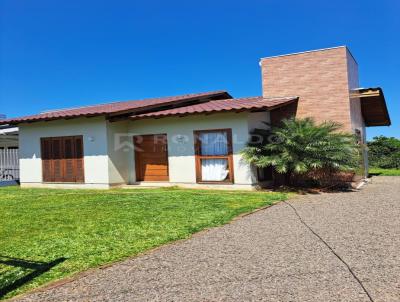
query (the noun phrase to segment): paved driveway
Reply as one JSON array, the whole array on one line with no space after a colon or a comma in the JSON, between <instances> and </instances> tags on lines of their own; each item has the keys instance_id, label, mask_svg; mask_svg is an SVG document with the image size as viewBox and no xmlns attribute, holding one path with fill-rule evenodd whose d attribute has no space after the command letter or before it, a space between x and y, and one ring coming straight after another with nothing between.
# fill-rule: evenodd
<instances>
[{"instance_id":1,"label":"paved driveway","mask_svg":"<svg viewBox=\"0 0 400 302\"><path fill-rule=\"evenodd\" d=\"M313 195L304 196L245 217L231 224L195 235L192 239L164 247L145 255L91 273L72 282L23 297L22 301L320 301L400 301L400 177L377 177L360 192Z\"/></svg>"}]
</instances>

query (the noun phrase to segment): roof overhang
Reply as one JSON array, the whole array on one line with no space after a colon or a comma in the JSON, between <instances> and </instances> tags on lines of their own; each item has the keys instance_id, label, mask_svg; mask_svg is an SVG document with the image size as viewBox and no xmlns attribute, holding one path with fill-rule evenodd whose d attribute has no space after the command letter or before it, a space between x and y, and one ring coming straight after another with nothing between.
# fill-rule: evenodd
<instances>
[{"instance_id":1,"label":"roof overhang","mask_svg":"<svg viewBox=\"0 0 400 302\"><path fill-rule=\"evenodd\" d=\"M0 126L0 141L3 147L5 143L6 144L14 144L12 145L18 144L18 129L17 127L5 126Z\"/></svg>"},{"instance_id":2,"label":"roof overhang","mask_svg":"<svg viewBox=\"0 0 400 302\"><path fill-rule=\"evenodd\" d=\"M0 126L0 135L9 135L7 136L14 135L18 135L18 127L13 126L9 125L2 125L4 126Z\"/></svg>"},{"instance_id":3,"label":"roof overhang","mask_svg":"<svg viewBox=\"0 0 400 302\"><path fill-rule=\"evenodd\" d=\"M390 126L391 122L383 92L379 86L375 88L360 88L352 90L351 97L360 99L362 113L365 124L365 126L369 127L376 126Z\"/></svg>"}]
</instances>

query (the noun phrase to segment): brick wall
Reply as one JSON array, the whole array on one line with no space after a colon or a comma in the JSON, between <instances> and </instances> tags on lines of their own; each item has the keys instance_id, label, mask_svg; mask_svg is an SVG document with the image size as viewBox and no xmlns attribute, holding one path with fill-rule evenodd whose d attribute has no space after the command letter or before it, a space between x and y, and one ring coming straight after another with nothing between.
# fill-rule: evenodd
<instances>
[{"instance_id":1,"label":"brick wall","mask_svg":"<svg viewBox=\"0 0 400 302\"><path fill-rule=\"evenodd\" d=\"M296 117L313 117L318 123L327 120L332 120L342 124L344 130L353 132L355 127L359 127L360 123L361 112L358 105L350 106L350 99L349 88L356 88L353 86L358 86L358 71L357 64L345 46L329 49L302 53L261 59L263 96L267 97L274 96L300 96L297 109ZM275 119L272 114L271 119Z\"/></svg>"}]
</instances>

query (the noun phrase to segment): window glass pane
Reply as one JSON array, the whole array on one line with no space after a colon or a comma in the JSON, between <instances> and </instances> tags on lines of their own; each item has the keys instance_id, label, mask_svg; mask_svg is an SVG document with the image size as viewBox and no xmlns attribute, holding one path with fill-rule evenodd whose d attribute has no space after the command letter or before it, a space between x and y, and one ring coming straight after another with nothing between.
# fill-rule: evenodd
<instances>
[{"instance_id":1,"label":"window glass pane","mask_svg":"<svg viewBox=\"0 0 400 302\"><path fill-rule=\"evenodd\" d=\"M200 133L199 137L201 145L201 155L228 155L227 134L224 130L220 132L208 132Z\"/></svg>"},{"instance_id":2,"label":"window glass pane","mask_svg":"<svg viewBox=\"0 0 400 302\"><path fill-rule=\"evenodd\" d=\"M202 177L202 181L224 181L227 177L229 172L228 167L228 160L226 159L202 159L201 161Z\"/></svg>"}]
</instances>

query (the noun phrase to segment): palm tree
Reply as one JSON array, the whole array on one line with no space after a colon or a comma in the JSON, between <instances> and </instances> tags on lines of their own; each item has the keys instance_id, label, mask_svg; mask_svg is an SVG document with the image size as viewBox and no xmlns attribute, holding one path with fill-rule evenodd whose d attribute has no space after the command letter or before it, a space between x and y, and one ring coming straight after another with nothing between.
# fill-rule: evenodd
<instances>
[{"instance_id":1,"label":"palm tree","mask_svg":"<svg viewBox=\"0 0 400 302\"><path fill-rule=\"evenodd\" d=\"M358 167L360 158L359 151L355 136L351 134L339 132L341 125L334 122L325 122L319 125L316 124L313 119L307 118L303 119L288 119L282 121L282 125L262 134L263 138L256 143L249 143L242 153L245 160L254 165L261 168L272 166L276 172L286 175L287 182L290 182L291 177L296 174L306 174L317 170L332 171L346 171L353 170Z\"/></svg>"}]
</instances>

